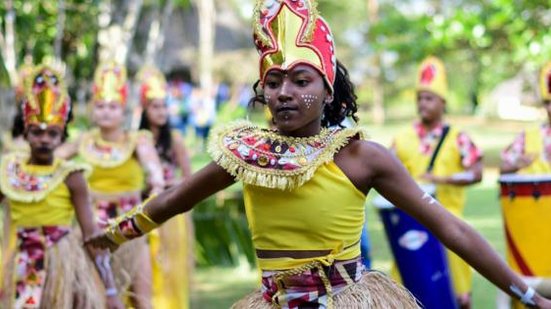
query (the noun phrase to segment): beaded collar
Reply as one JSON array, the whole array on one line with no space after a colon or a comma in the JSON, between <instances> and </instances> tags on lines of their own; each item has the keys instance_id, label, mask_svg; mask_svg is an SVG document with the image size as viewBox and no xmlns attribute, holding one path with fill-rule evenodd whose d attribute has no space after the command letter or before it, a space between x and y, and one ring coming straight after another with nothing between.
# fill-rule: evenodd
<instances>
[{"instance_id":1,"label":"beaded collar","mask_svg":"<svg viewBox=\"0 0 551 309\"><path fill-rule=\"evenodd\" d=\"M2 193L10 199L22 202L37 202L43 199L61 184L70 173L77 171L85 171L87 174L90 170L87 165L56 159L52 165L46 166L31 165L26 163L29 155L21 153L12 153L2 157L2 161L0 167L0 186Z\"/></svg>"},{"instance_id":2,"label":"beaded collar","mask_svg":"<svg viewBox=\"0 0 551 309\"><path fill-rule=\"evenodd\" d=\"M83 136L79 146L79 154L89 163L95 166L106 168L112 168L120 166L128 160L134 153L139 135L144 134L143 131L133 132L128 132L126 140L123 142L111 142L103 140L98 129L96 128L85 134Z\"/></svg>"},{"instance_id":3,"label":"beaded collar","mask_svg":"<svg viewBox=\"0 0 551 309\"><path fill-rule=\"evenodd\" d=\"M218 164L237 179L249 184L270 188L275 188L284 190L293 189L300 186L310 179L319 166L333 160L335 153L348 143L349 139L354 137L365 138L365 131L360 128L324 128L318 135L305 138L286 137L278 134L274 131L260 128L248 122L241 121L213 130L209 144L209 153Z\"/></svg>"}]
</instances>

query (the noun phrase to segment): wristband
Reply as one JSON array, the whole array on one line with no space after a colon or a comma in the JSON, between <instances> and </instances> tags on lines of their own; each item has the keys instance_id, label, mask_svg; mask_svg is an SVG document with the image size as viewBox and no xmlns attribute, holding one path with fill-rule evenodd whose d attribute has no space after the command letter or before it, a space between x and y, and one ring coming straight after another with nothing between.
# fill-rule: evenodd
<instances>
[{"instance_id":1,"label":"wristband","mask_svg":"<svg viewBox=\"0 0 551 309\"><path fill-rule=\"evenodd\" d=\"M118 293L117 289L115 288L108 288L105 293L107 297L116 296Z\"/></svg>"},{"instance_id":2,"label":"wristband","mask_svg":"<svg viewBox=\"0 0 551 309\"><path fill-rule=\"evenodd\" d=\"M532 287L528 287L525 293L522 293L520 289L517 286L513 285L509 287L513 293L519 297L520 301L521 302L526 305L530 306L534 306L536 305L533 299L535 295L535 291Z\"/></svg>"},{"instance_id":3,"label":"wristband","mask_svg":"<svg viewBox=\"0 0 551 309\"><path fill-rule=\"evenodd\" d=\"M154 196L152 196L141 204L123 215L117 218L105 229L105 233L108 238L116 244L119 245L127 241L141 236L158 227L158 224L156 223L144 213L144 208L147 204Z\"/></svg>"}]
</instances>

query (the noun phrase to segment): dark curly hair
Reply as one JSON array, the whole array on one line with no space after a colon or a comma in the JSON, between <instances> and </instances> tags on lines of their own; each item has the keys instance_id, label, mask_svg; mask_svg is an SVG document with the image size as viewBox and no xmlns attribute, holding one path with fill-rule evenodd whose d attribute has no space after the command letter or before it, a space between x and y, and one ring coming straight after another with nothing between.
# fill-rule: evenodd
<instances>
[{"instance_id":1,"label":"dark curly hair","mask_svg":"<svg viewBox=\"0 0 551 309\"><path fill-rule=\"evenodd\" d=\"M17 104L17 108L15 116L14 114L11 130L11 137L15 139L16 138L23 135L25 131L24 121L23 116L21 105L22 104Z\"/></svg>"},{"instance_id":2,"label":"dark curly hair","mask_svg":"<svg viewBox=\"0 0 551 309\"><path fill-rule=\"evenodd\" d=\"M339 61L337 61L336 77L335 79L334 86L333 101L325 105L322 120L322 127L341 126L344 119L348 117L352 118L356 123L360 120L356 114L358 109L356 101L357 97L354 85L350 80L348 71L344 65ZM267 104L265 100L262 88L260 86L260 82L258 79L253 86L253 89L255 96L249 100L249 106L253 108L258 104Z\"/></svg>"},{"instance_id":3,"label":"dark curly hair","mask_svg":"<svg viewBox=\"0 0 551 309\"><path fill-rule=\"evenodd\" d=\"M164 125L160 127L158 139L155 142L155 147L161 159L165 161L171 162L173 161L172 152L172 140L171 131L172 129L170 123L167 121ZM139 129L151 130L151 126L147 117L145 108L142 112Z\"/></svg>"}]
</instances>

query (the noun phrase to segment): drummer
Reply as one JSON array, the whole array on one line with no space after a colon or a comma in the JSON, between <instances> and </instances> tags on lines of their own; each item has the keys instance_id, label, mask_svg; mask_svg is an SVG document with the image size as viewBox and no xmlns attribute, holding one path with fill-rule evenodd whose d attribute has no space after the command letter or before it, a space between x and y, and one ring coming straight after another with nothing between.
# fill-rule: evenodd
<instances>
[{"instance_id":1,"label":"drummer","mask_svg":"<svg viewBox=\"0 0 551 309\"><path fill-rule=\"evenodd\" d=\"M545 123L526 130L517 136L511 145L510 145L501 153L501 163L500 170L501 174L515 173L528 175L543 174L551 175L551 62L548 62L541 71L540 78L540 90L542 102L549 120Z\"/></svg>"},{"instance_id":2,"label":"drummer","mask_svg":"<svg viewBox=\"0 0 551 309\"><path fill-rule=\"evenodd\" d=\"M534 126L519 134L509 146L502 152L501 157L500 174L512 174L540 176L551 176L551 62L548 62L541 71L539 81L541 99L548 118L546 123ZM525 277L526 283L530 285L547 298L551 298L551 278L548 273L543 273L535 273L536 277ZM547 223L543 222L545 227Z\"/></svg>"},{"instance_id":3,"label":"drummer","mask_svg":"<svg viewBox=\"0 0 551 309\"><path fill-rule=\"evenodd\" d=\"M433 184L436 188L436 197L448 210L458 217L462 217L465 204L465 186L480 182L482 177L482 152L475 145L467 134L448 124L443 119L446 108L448 95L448 88L445 68L442 62L436 57L428 57L421 63L418 74L416 90L417 94L417 108L419 120L395 137L392 146L394 152L412 176L421 183ZM448 263L450 268L454 291L457 297L458 305L462 308L470 308L471 301L472 271L467 263L448 250ZM429 171L428 166L443 135L443 140L435 158L433 168Z\"/></svg>"}]
</instances>

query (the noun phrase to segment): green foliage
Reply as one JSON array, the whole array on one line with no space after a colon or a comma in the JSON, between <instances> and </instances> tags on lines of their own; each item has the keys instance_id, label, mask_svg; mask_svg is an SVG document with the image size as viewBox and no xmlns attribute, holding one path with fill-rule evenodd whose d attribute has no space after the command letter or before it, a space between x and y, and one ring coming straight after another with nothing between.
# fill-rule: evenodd
<instances>
[{"instance_id":1,"label":"green foliage","mask_svg":"<svg viewBox=\"0 0 551 309\"><path fill-rule=\"evenodd\" d=\"M15 49L18 64L22 63L25 56L32 56L34 63L41 63L45 57L54 57L54 41L59 30L57 25L58 13L58 1L22 0L13 0L13 7L16 16L15 23ZM71 73L77 80L89 78L92 74L95 52L94 52L97 30L98 32L97 17L98 12L97 1L85 0L65 0L65 21L63 27L61 50L61 56ZM6 5L0 5L0 15L2 19L2 30L5 26L4 19L6 12ZM6 84L6 76L2 76L2 82Z\"/></svg>"},{"instance_id":2,"label":"green foliage","mask_svg":"<svg viewBox=\"0 0 551 309\"><path fill-rule=\"evenodd\" d=\"M504 80L515 75L521 70L537 71L542 64L549 60L551 49L551 34L545 30L551 26L551 20L548 16L549 1L520 1L510 0L488 1L461 0L442 3L433 1L381 1L380 14L380 22L371 26L366 36L377 52L389 56L393 59L384 69L387 84L385 92L390 99L400 92L413 86L415 68L424 57L431 54L437 55L446 62L452 91L457 109L468 110L465 106L471 99L472 95L487 92ZM398 79L402 76L408 76L408 84Z\"/></svg>"},{"instance_id":3,"label":"green foliage","mask_svg":"<svg viewBox=\"0 0 551 309\"><path fill-rule=\"evenodd\" d=\"M244 256L251 266L255 264L255 255L244 211L242 192L229 190L219 194L217 197L211 197L195 207L193 212L193 216L196 239L196 259L199 266L238 266Z\"/></svg>"}]
</instances>

